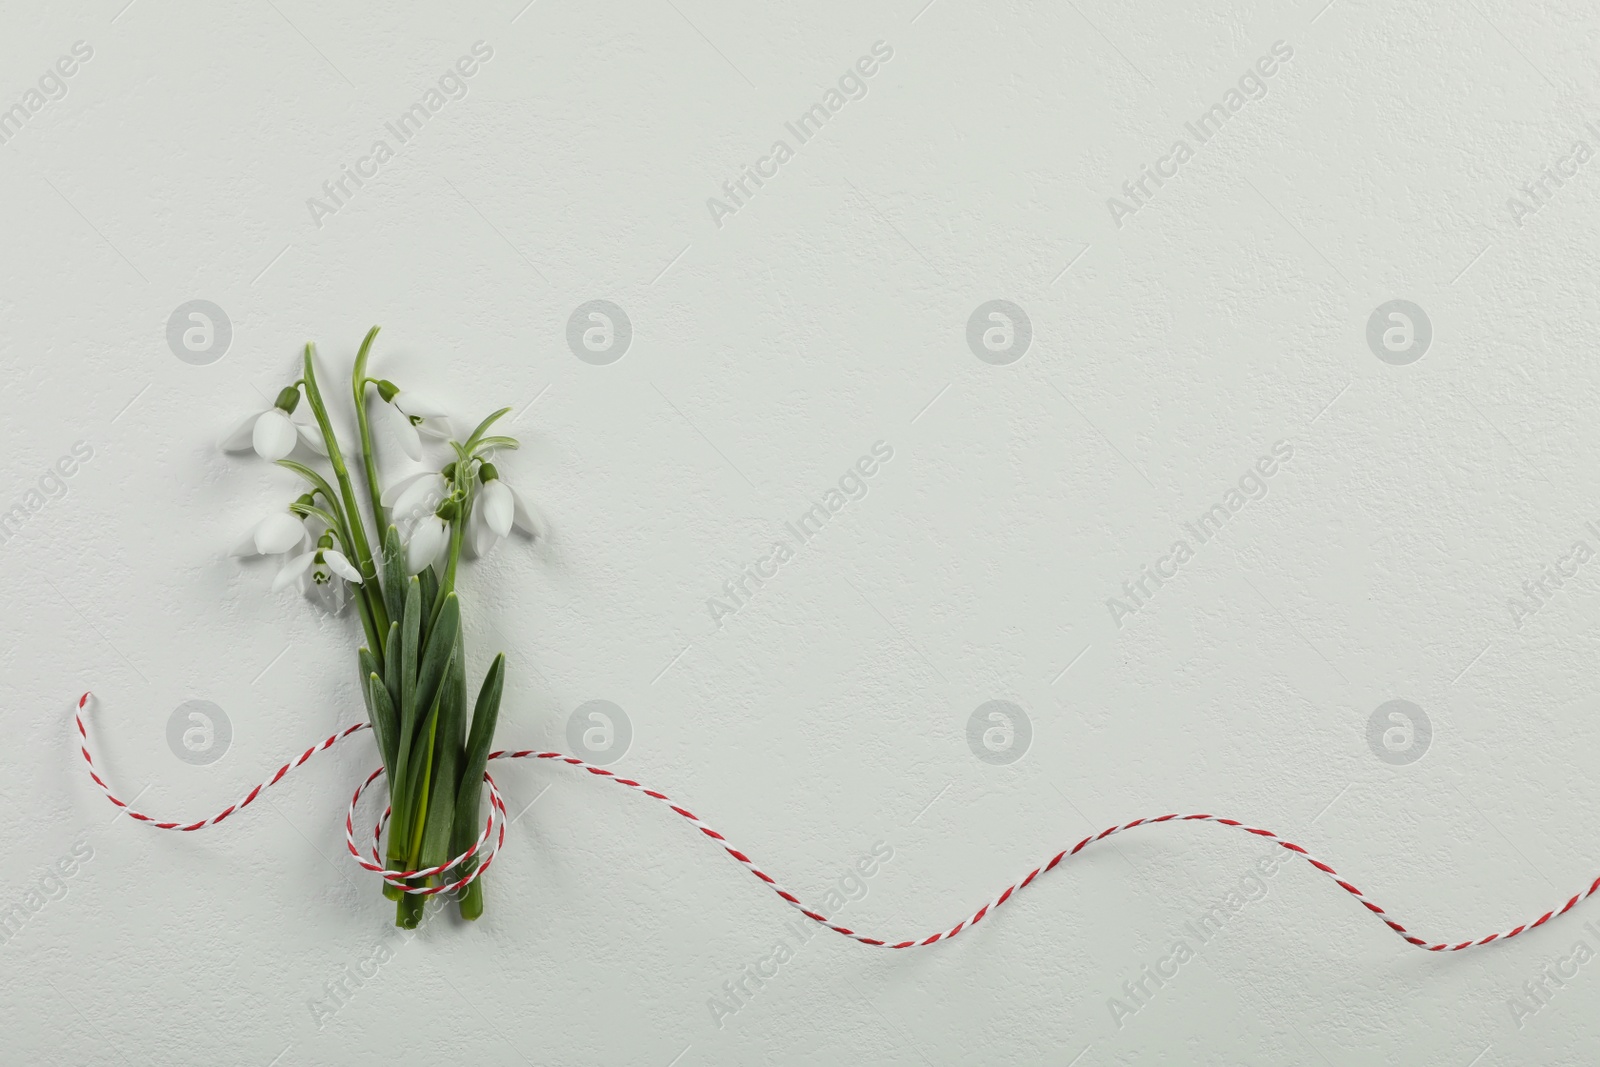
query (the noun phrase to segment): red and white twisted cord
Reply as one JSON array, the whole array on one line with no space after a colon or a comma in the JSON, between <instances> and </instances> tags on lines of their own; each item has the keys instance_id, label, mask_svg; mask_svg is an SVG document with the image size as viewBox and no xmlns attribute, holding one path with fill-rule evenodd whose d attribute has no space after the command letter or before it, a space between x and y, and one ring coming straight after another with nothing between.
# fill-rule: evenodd
<instances>
[{"instance_id":1,"label":"red and white twisted cord","mask_svg":"<svg viewBox=\"0 0 1600 1067\"><path fill-rule=\"evenodd\" d=\"M1293 852L1331 879L1407 943L1432 952L1455 952L1515 937L1563 915L1600 890L1600 876L1566 902L1530 922L1473 940L1431 943L1416 936L1331 867L1299 846L1270 831L1211 814L1167 814L1112 826L1065 849L1002 890L994 899L954 926L921 939L893 942L867 936L838 924L810 908L692 812L672 801L667 795L575 757L552 751L506 750L491 752L489 759L543 759L571 766L661 802L698 830L808 919L865 945L902 949L923 946L946 940L979 923L1024 888L1092 844L1134 828L1173 822L1207 822L1237 829ZM370 861L362 856L355 841L355 809L365 791L385 772L380 766L356 789L346 814L347 850L361 866L395 884L441 874L473 856L482 860L471 872L449 884L434 886L402 886L406 892L430 895L462 888L487 870L505 839L506 808L491 776L484 775L490 791L490 813L482 834L469 850L443 864L415 871L387 870L379 859L379 841L390 814L387 808L375 827ZM188 832L215 825L254 802L259 795L314 756L369 726L362 722L339 731L279 768L268 780L253 787L242 800L210 818L189 823L162 821L135 810L113 793L93 765L83 715L91 695L85 692L73 717L80 737L80 750L92 778L111 802L134 819L160 829Z\"/></svg>"}]
</instances>

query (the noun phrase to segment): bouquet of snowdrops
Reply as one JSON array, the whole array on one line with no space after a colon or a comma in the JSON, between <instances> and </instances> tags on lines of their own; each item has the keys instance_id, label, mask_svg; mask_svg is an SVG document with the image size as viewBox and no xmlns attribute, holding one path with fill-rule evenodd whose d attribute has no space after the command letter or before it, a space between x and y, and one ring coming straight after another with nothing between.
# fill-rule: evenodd
<instances>
[{"instance_id":1,"label":"bouquet of snowdrops","mask_svg":"<svg viewBox=\"0 0 1600 1067\"><path fill-rule=\"evenodd\" d=\"M221 443L227 451L253 451L304 479L306 492L256 525L235 555L282 556L273 590L296 587L329 612L342 612L353 599L367 640L357 653L366 710L383 760L390 796L386 865L392 872L424 871L469 850L477 838L480 794L498 715L504 677L504 654L496 655L470 708L456 575L464 546L479 556L515 529L534 537L537 531L525 501L502 479L491 459L497 451L517 448L517 440L489 432L509 407L490 413L464 441L457 441L440 408L386 380L367 377L368 357L379 328L373 326L359 348L350 381L361 463L354 476L347 465L315 375L314 345L305 345L301 378L282 389L271 409L251 415ZM449 461L380 487L372 430L375 417L413 462L424 460L423 435L448 442ZM397 903L397 926L414 928L422 916L424 896L406 889L460 880L476 869L476 857L433 879L385 880L384 895ZM482 877L462 889L457 901L462 917L475 920L483 912ZM301 444L327 462L332 478L290 457ZM313 421L293 418L303 396ZM368 533L368 521L383 534L378 553Z\"/></svg>"}]
</instances>

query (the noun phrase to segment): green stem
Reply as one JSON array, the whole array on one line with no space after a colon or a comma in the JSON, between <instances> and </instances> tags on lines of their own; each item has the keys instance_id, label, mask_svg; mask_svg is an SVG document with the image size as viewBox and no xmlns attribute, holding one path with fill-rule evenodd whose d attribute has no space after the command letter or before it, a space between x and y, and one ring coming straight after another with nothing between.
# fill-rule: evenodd
<instances>
[{"instance_id":1,"label":"green stem","mask_svg":"<svg viewBox=\"0 0 1600 1067\"><path fill-rule=\"evenodd\" d=\"M355 599L367 639L369 649L378 647L381 641L376 621L372 616L370 605L366 597L362 596L358 587ZM373 653L375 660L378 653Z\"/></svg>"},{"instance_id":2,"label":"green stem","mask_svg":"<svg viewBox=\"0 0 1600 1067\"><path fill-rule=\"evenodd\" d=\"M345 540L345 532L343 523L335 518L334 514L313 505L297 505L291 505L291 510L306 516L319 518L328 526L343 547L349 547Z\"/></svg>"},{"instance_id":3,"label":"green stem","mask_svg":"<svg viewBox=\"0 0 1600 1067\"><path fill-rule=\"evenodd\" d=\"M413 894L400 891L400 896L396 908L396 926L405 929L414 929L419 925L426 906L426 897L420 894Z\"/></svg>"},{"instance_id":4,"label":"green stem","mask_svg":"<svg viewBox=\"0 0 1600 1067\"><path fill-rule=\"evenodd\" d=\"M446 567L433 617L437 619L438 612L447 594L454 591L459 559L462 547L464 531L467 524L474 495L473 488L476 482L476 469L462 463L457 466L456 484L462 489L457 517L451 524L451 538Z\"/></svg>"},{"instance_id":5,"label":"green stem","mask_svg":"<svg viewBox=\"0 0 1600 1067\"><path fill-rule=\"evenodd\" d=\"M484 911L483 892L483 877L481 876L470 884L460 896L458 902L459 913L464 920L473 921L481 917Z\"/></svg>"},{"instance_id":6,"label":"green stem","mask_svg":"<svg viewBox=\"0 0 1600 1067\"><path fill-rule=\"evenodd\" d=\"M348 533L348 526L345 522L338 495L333 490L331 486L320 473L294 460L281 459L276 461L279 465L300 475L308 481L328 502L340 519L340 527Z\"/></svg>"},{"instance_id":7,"label":"green stem","mask_svg":"<svg viewBox=\"0 0 1600 1067\"><path fill-rule=\"evenodd\" d=\"M451 526L451 540L444 578L441 582L438 604L442 605L444 596L454 590L459 557L463 539L463 529L467 515L468 499L464 497L459 518Z\"/></svg>"},{"instance_id":8,"label":"green stem","mask_svg":"<svg viewBox=\"0 0 1600 1067\"><path fill-rule=\"evenodd\" d=\"M314 416L323 435L343 503L357 565L364 577L359 591L378 633L386 633L388 628L387 612L377 585L377 573L351 479L329 419L326 407L315 379L314 346L308 342L304 350L304 389Z\"/></svg>"},{"instance_id":9,"label":"green stem","mask_svg":"<svg viewBox=\"0 0 1600 1067\"><path fill-rule=\"evenodd\" d=\"M359 348L352 374L352 387L362 458L375 524L380 531L384 528L384 515L381 500L381 493L365 400L367 386L371 380L367 378L366 369L371 348L380 328L375 325L369 331Z\"/></svg>"}]
</instances>

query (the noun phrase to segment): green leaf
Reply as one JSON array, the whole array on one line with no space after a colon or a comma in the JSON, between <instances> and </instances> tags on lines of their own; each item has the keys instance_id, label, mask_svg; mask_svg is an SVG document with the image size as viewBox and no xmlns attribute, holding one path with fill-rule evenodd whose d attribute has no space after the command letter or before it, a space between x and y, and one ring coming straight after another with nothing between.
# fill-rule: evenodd
<instances>
[{"instance_id":1,"label":"green leaf","mask_svg":"<svg viewBox=\"0 0 1600 1067\"><path fill-rule=\"evenodd\" d=\"M373 705L371 695L367 688L367 675L377 669L377 662L375 658L367 647L363 646L358 649L358 666L361 676L359 680L361 685L363 698L369 721L372 722L373 712Z\"/></svg>"},{"instance_id":2,"label":"green leaf","mask_svg":"<svg viewBox=\"0 0 1600 1067\"><path fill-rule=\"evenodd\" d=\"M368 647L363 646L358 649L358 660L363 670L363 674L376 670L378 662L376 658Z\"/></svg>"},{"instance_id":3,"label":"green leaf","mask_svg":"<svg viewBox=\"0 0 1600 1067\"><path fill-rule=\"evenodd\" d=\"M505 407L492 413L481 422L465 443L464 449L470 453L476 446L482 437L493 424L506 414L511 411L511 407Z\"/></svg>"},{"instance_id":4,"label":"green leaf","mask_svg":"<svg viewBox=\"0 0 1600 1067\"><path fill-rule=\"evenodd\" d=\"M497 655L487 672L475 705L467 747L468 760L467 769L475 769L480 781L486 767L488 755L492 745L502 696L505 670L505 657L503 653Z\"/></svg>"},{"instance_id":5,"label":"green leaf","mask_svg":"<svg viewBox=\"0 0 1600 1067\"><path fill-rule=\"evenodd\" d=\"M280 466L295 472L304 478L323 494L324 498L335 506L339 498L325 478L314 470L296 461L285 459L280 459L275 462Z\"/></svg>"},{"instance_id":6,"label":"green leaf","mask_svg":"<svg viewBox=\"0 0 1600 1067\"><path fill-rule=\"evenodd\" d=\"M454 826L449 850L452 855L465 851L476 839L480 831L479 807L485 770L497 723L504 682L505 657L502 652L495 658L486 675L475 705L463 763L459 778L459 786L455 806ZM478 864L475 857L457 868L456 877L463 877Z\"/></svg>"},{"instance_id":7,"label":"green leaf","mask_svg":"<svg viewBox=\"0 0 1600 1067\"><path fill-rule=\"evenodd\" d=\"M288 510L303 517L316 517L333 530L338 531L343 529L337 517L324 509L311 504L302 504L297 501L291 504Z\"/></svg>"},{"instance_id":8,"label":"green leaf","mask_svg":"<svg viewBox=\"0 0 1600 1067\"><path fill-rule=\"evenodd\" d=\"M408 583L402 614L400 672L401 691L402 739L408 746L414 739L414 729L419 701L416 694L418 653L423 613L420 582L413 576Z\"/></svg>"},{"instance_id":9,"label":"green leaf","mask_svg":"<svg viewBox=\"0 0 1600 1067\"><path fill-rule=\"evenodd\" d=\"M386 687L390 696L392 705L398 709L401 701L401 690L400 673L401 669L400 632L399 612L395 621L391 622L385 645L384 678Z\"/></svg>"},{"instance_id":10,"label":"green leaf","mask_svg":"<svg viewBox=\"0 0 1600 1067\"><path fill-rule=\"evenodd\" d=\"M424 627L435 612L439 588L438 577L431 566L424 569L418 577L421 583Z\"/></svg>"},{"instance_id":11,"label":"green leaf","mask_svg":"<svg viewBox=\"0 0 1600 1067\"><path fill-rule=\"evenodd\" d=\"M377 660L366 646L358 648L358 665L360 669L363 683L366 675L377 669ZM371 708L369 703L368 708L370 714Z\"/></svg>"},{"instance_id":12,"label":"green leaf","mask_svg":"<svg viewBox=\"0 0 1600 1067\"><path fill-rule=\"evenodd\" d=\"M380 750L386 769L394 766L397 746L397 714L386 687L377 672L368 675L369 704L371 720L379 742Z\"/></svg>"},{"instance_id":13,"label":"green leaf","mask_svg":"<svg viewBox=\"0 0 1600 1067\"><path fill-rule=\"evenodd\" d=\"M381 328L375 324L366 335L360 346L352 371L352 383L358 390L362 381L366 376L366 369L372 345Z\"/></svg>"},{"instance_id":14,"label":"green leaf","mask_svg":"<svg viewBox=\"0 0 1600 1067\"><path fill-rule=\"evenodd\" d=\"M459 600L453 591L446 595L437 618L430 628L426 648L419 667L416 688L416 701L419 707L431 704L456 646L460 620Z\"/></svg>"},{"instance_id":15,"label":"green leaf","mask_svg":"<svg viewBox=\"0 0 1600 1067\"><path fill-rule=\"evenodd\" d=\"M404 550L397 527L390 525L383 541L382 581L385 604L391 620L399 620L403 614L406 582Z\"/></svg>"},{"instance_id":16,"label":"green leaf","mask_svg":"<svg viewBox=\"0 0 1600 1067\"><path fill-rule=\"evenodd\" d=\"M426 800L423 790L430 781L434 751L437 741L437 722L444 697L445 687L441 686L432 704L417 726L416 736L409 753L402 755L402 777L405 783L405 804L408 810L408 824L400 843L408 857L418 829L416 818L425 818L426 812L421 810Z\"/></svg>"},{"instance_id":17,"label":"green leaf","mask_svg":"<svg viewBox=\"0 0 1600 1067\"><path fill-rule=\"evenodd\" d=\"M415 747L417 732L417 703L416 689L417 655L422 613L420 582L414 576L408 582L401 625L400 684L400 721L396 747L397 763L394 774L390 776L391 804L394 812L389 832L389 855L391 859L407 857L409 850L411 821L410 756Z\"/></svg>"},{"instance_id":18,"label":"green leaf","mask_svg":"<svg viewBox=\"0 0 1600 1067\"><path fill-rule=\"evenodd\" d=\"M450 857L449 847L453 829L454 806L463 762L466 733L466 686L463 644L458 637L447 675L441 689L440 716L436 727L433 778L430 788L427 820L424 829L419 862L426 866L438 865Z\"/></svg>"},{"instance_id":19,"label":"green leaf","mask_svg":"<svg viewBox=\"0 0 1600 1067\"><path fill-rule=\"evenodd\" d=\"M439 706L436 702L423 717L418 734L413 743L410 752L402 755L407 801L408 805L414 804L422 773L426 772L427 750L430 742L429 729Z\"/></svg>"},{"instance_id":20,"label":"green leaf","mask_svg":"<svg viewBox=\"0 0 1600 1067\"><path fill-rule=\"evenodd\" d=\"M358 661L362 673L361 686L369 721L376 735L378 746L387 767L393 750L393 737L395 729L393 702L388 699L388 692L381 680L379 664L368 648L362 647L358 653ZM374 687L379 691L375 695Z\"/></svg>"},{"instance_id":21,"label":"green leaf","mask_svg":"<svg viewBox=\"0 0 1600 1067\"><path fill-rule=\"evenodd\" d=\"M506 436L491 436L478 441L475 448L479 453L487 449L516 450L521 446L517 439Z\"/></svg>"}]
</instances>

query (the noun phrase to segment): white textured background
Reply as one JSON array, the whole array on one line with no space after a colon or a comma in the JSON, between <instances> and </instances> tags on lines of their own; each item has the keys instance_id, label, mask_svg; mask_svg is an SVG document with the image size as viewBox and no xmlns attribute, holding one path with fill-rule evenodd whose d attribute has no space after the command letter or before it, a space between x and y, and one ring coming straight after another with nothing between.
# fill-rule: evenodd
<instances>
[{"instance_id":1,"label":"white textured background","mask_svg":"<svg viewBox=\"0 0 1600 1067\"><path fill-rule=\"evenodd\" d=\"M466 420L506 403L526 448L503 464L552 529L544 545L507 544L464 579L475 675L502 646L511 664L502 743L565 748L573 710L599 698L625 709L634 740L615 766L679 797L812 901L879 843L894 851L839 918L894 939L945 927L1064 843L1134 816L1203 809L1269 826L1319 853L1426 938L1462 940L1532 919L1596 873L1597 381L1593 319L1600 164L1600 13L1578 2L976 3L737 5L721 0L366 5L359 13L296 0L209 4L8 3L0 30L0 109L23 105L0 153L0 410L4 863L0 987L7 1063L332 1064L413 1058L506 1064L1497 1064L1596 1062L1600 905L1506 945L1445 958L1414 951L1303 863L1251 882L1261 844L1212 826L1157 827L1087 852L951 945L893 954L819 932L729 1014L723 985L788 942L794 913L658 806L545 764L498 772L518 819L476 926L442 915L406 941L376 883L341 856L344 799L374 760L366 737L328 755L220 831L166 836L112 817L67 736L73 698L89 687L112 783L159 814L209 815L289 754L357 715L354 616L329 620L225 553L252 521L297 491L287 473L214 450L220 432L286 381L307 338L339 375L368 325L383 324L374 370L445 396ZM868 487L719 627L706 603L879 440L894 450ZM306 204L480 40L494 53L392 161L318 222ZM593 366L568 349L567 318L593 298L625 308L634 336L621 360ZM167 718L187 700L213 701L232 723L231 747L206 766L180 760L167 743ZM194 298L222 307L234 337L209 366L180 361L167 344L168 316ZM1368 317L1393 298L1422 307L1434 334L1422 359L1397 366L1368 347ZM1009 365L979 360L965 338L973 310L998 298L1024 309L1032 344ZM994 699L1025 710L1032 744L1006 766L978 760L966 737L973 710ZM806 145L784 129L881 40L894 54ZM1293 457L1204 545L1184 531L1281 440ZM1206 145L1185 129L1278 43L1293 53ZM1198 151L1119 227L1106 202L1181 137ZM706 202L781 137L795 155L719 227ZM1182 538L1194 555L1120 627L1106 601ZM1368 740L1373 712L1395 698L1420 708L1432 741L1379 720L1400 752ZM1123 990L1181 938L1198 953L1146 999ZM78 41L93 50L53 100L26 95ZM1250 894L1203 947L1188 928L1210 905ZM47 474L78 443L93 456L58 482Z\"/></svg>"}]
</instances>

